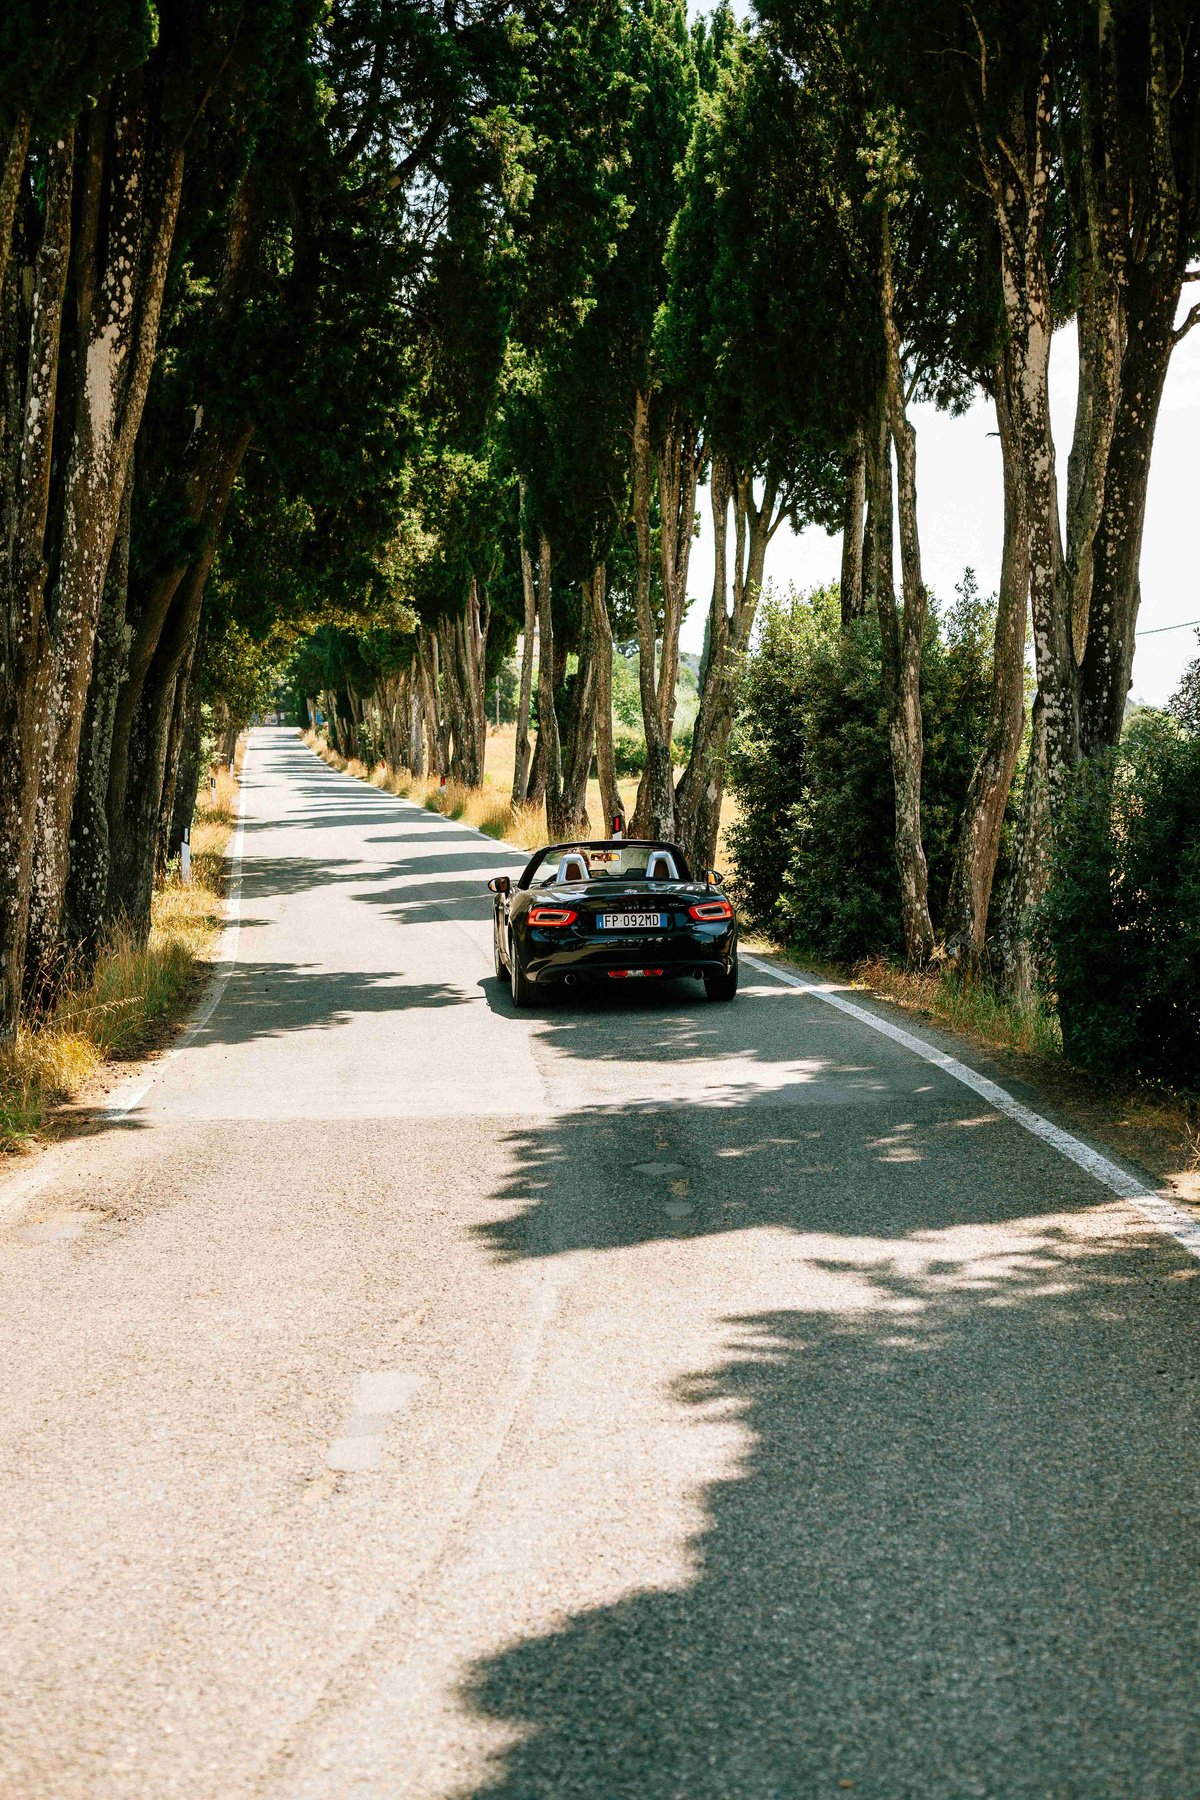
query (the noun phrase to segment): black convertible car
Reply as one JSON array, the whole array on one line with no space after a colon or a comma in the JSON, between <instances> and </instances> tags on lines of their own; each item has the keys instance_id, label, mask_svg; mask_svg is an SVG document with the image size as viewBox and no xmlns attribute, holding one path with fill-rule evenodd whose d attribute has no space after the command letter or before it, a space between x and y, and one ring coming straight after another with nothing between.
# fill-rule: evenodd
<instances>
[{"instance_id":1,"label":"black convertible car","mask_svg":"<svg viewBox=\"0 0 1200 1800\"><path fill-rule=\"evenodd\" d=\"M709 1000L731 1001L738 987L737 922L733 906L720 890L721 877L712 871L704 882L692 880L681 848L666 842L615 839L548 845L534 855L515 884L503 875L487 884L494 898L494 956L497 976L508 974L515 1006L532 1005L536 989L554 985L573 986L585 980L611 981L689 976L703 980Z\"/></svg>"}]
</instances>

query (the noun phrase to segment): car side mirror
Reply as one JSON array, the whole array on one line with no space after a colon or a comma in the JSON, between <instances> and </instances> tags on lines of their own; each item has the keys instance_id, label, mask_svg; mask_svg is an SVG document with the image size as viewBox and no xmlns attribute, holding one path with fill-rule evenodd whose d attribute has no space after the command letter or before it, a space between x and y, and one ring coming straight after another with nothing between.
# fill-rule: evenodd
<instances>
[{"instance_id":1,"label":"car side mirror","mask_svg":"<svg viewBox=\"0 0 1200 1800\"><path fill-rule=\"evenodd\" d=\"M488 884L489 891L497 895L505 895L509 893L511 888L510 878L504 874L490 880Z\"/></svg>"},{"instance_id":2,"label":"car side mirror","mask_svg":"<svg viewBox=\"0 0 1200 1800\"><path fill-rule=\"evenodd\" d=\"M723 886L724 877L721 873L714 869L710 869L707 873L707 879L708 885L720 887Z\"/></svg>"}]
</instances>

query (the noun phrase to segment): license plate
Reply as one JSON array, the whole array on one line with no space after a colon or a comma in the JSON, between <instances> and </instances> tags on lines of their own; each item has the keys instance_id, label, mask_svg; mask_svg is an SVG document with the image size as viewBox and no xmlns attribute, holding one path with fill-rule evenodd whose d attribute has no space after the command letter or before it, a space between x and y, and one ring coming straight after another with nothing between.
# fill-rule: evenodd
<instances>
[{"instance_id":1,"label":"license plate","mask_svg":"<svg viewBox=\"0 0 1200 1800\"><path fill-rule=\"evenodd\" d=\"M600 929L611 929L615 930L644 928L659 929L666 925L666 916L656 912L631 912L622 914L612 913L598 915L598 925Z\"/></svg>"}]
</instances>

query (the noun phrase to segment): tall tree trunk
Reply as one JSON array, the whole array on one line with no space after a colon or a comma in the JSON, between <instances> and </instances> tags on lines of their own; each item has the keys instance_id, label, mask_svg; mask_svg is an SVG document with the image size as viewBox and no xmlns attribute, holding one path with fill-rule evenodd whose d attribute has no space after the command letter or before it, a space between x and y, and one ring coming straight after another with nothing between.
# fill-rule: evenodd
<instances>
[{"instance_id":1,"label":"tall tree trunk","mask_svg":"<svg viewBox=\"0 0 1200 1800\"><path fill-rule=\"evenodd\" d=\"M532 693L534 646L537 612L537 601L531 557L524 530L525 484L520 483L520 553L524 607L524 626L519 703L516 737L512 803L518 805L524 803L528 795L530 771L530 746L529 727Z\"/></svg>"},{"instance_id":2,"label":"tall tree trunk","mask_svg":"<svg viewBox=\"0 0 1200 1800\"><path fill-rule=\"evenodd\" d=\"M896 854L906 952L910 965L922 967L932 955L934 940L928 904L928 882L921 823L923 740L920 681L927 598L922 576L917 518L916 433L907 417L899 338L894 316L889 222L885 211L882 222L881 309L886 348L885 396L882 426L877 439L875 491L883 498L885 480L890 489L889 429L896 448L897 488L904 607L897 619L892 583L883 579L882 540L885 515L881 504L875 561L881 577L875 594L880 623L885 698L887 705L895 798ZM886 509L886 528L890 535L891 505ZM890 576L890 545L886 572Z\"/></svg>"},{"instance_id":3,"label":"tall tree trunk","mask_svg":"<svg viewBox=\"0 0 1200 1800\"><path fill-rule=\"evenodd\" d=\"M1081 383L1068 476L1067 545L1063 550L1048 380L1053 314L1046 248L1051 142L1050 77L1044 71L1030 107L1023 96L1010 111L1003 157L982 155L982 168L992 194L1000 233L1002 291L1016 374L1011 386L1013 423L1022 461L1030 551L1030 597L1039 688L1043 706L1048 776L1052 806L1081 754L1078 648L1086 638L1091 608L1094 542L1101 512L1121 363L1120 272L1114 249L1113 202L1106 198L1098 107L1083 97L1082 204L1076 210L1083 284L1080 300ZM1112 36L1111 15L1103 28L1106 45ZM1107 69L1108 48L1102 45L1101 65ZM1020 175L1015 182L1008 169L1010 161Z\"/></svg>"},{"instance_id":4,"label":"tall tree trunk","mask_svg":"<svg viewBox=\"0 0 1200 1800\"><path fill-rule=\"evenodd\" d=\"M30 899L38 768L51 670L51 645L46 615L47 535L63 306L69 261L74 138L70 131L47 152L43 235L35 258L32 304L27 316L15 278L0 293L4 348L16 351L18 334L29 332L23 395L20 390L17 356L6 368L4 468L0 472L6 540L0 547L0 740L5 746L0 762L0 1035L13 1031L21 1004Z\"/></svg>"},{"instance_id":5,"label":"tall tree trunk","mask_svg":"<svg viewBox=\"0 0 1200 1800\"><path fill-rule=\"evenodd\" d=\"M408 764L414 776L422 779L425 773L424 728L424 712L419 669L415 659L410 677L409 720L409 745Z\"/></svg>"},{"instance_id":6,"label":"tall tree trunk","mask_svg":"<svg viewBox=\"0 0 1200 1800\"><path fill-rule=\"evenodd\" d=\"M130 911L136 897L144 891L144 879L133 870L145 857L151 818L157 816L158 796L133 798L133 789L148 777L144 761L132 767L135 734L162 705L161 692L143 709L143 696L164 639L170 635L174 648L168 657L181 655L190 628L186 614L198 606L209 576L238 472L252 437L252 428L245 423L233 429L198 419L181 451L181 473L171 490L183 517L202 531L201 548L190 562L177 552L153 564L130 589L126 665L111 720L109 748L106 755L108 836L118 863L125 857L124 845L135 808L149 809L135 835L142 847L129 849L130 865L107 876L109 916ZM147 752L144 736L140 755Z\"/></svg>"},{"instance_id":7,"label":"tall tree trunk","mask_svg":"<svg viewBox=\"0 0 1200 1800\"><path fill-rule=\"evenodd\" d=\"M333 745L339 756L348 760L351 752L351 745L348 726L348 704L343 693L339 695L338 690L330 690L329 699L329 714L333 732Z\"/></svg>"},{"instance_id":8,"label":"tall tree trunk","mask_svg":"<svg viewBox=\"0 0 1200 1800\"><path fill-rule=\"evenodd\" d=\"M454 623L454 645L460 671L464 737L463 756L464 776L468 786L475 788L482 786L486 764L486 659L490 614L490 599L476 577L472 574L465 614Z\"/></svg>"},{"instance_id":9,"label":"tall tree trunk","mask_svg":"<svg viewBox=\"0 0 1200 1800\"><path fill-rule=\"evenodd\" d=\"M215 541L210 539L180 582L168 619L160 636L151 666L142 682L132 722L120 812L113 809L111 780L108 818L111 848L108 900L109 917L125 917L142 938L149 929L164 783L178 684L194 650L204 592L215 551Z\"/></svg>"},{"instance_id":10,"label":"tall tree trunk","mask_svg":"<svg viewBox=\"0 0 1200 1800\"><path fill-rule=\"evenodd\" d=\"M1065 557L1077 684L1076 713L1079 707L1078 678L1088 635L1093 590L1095 537L1102 513L1126 338L1124 302L1127 229L1131 204L1130 170L1125 167L1119 86L1117 37L1112 10L1102 7L1094 19L1082 11L1075 18L1077 64L1080 72L1078 117L1080 140L1076 179L1066 181L1067 199L1073 210L1077 258L1079 376L1074 434L1068 465ZM1154 7L1149 8L1153 35Z\"/></svg>"},{"instance_id":11,"label":"tall tree trunk","mask_svg":"<svg viewBox=\"0 0 1200 1800\"><path fill-rule=\"evenodd\" d=\"M1032 713L1030 742L1013 856L1013 869L1005 895L996 940L996 951L1004 984L1020 1005L1031 1006L1034 998L1034 965L1029 933L1030 914L1045 892L1051 832L1050 794L1044 709L1040 694L1035 699Z\"/></svg>"},{"instance_id":12,"label":"tall tree trunk","mask_svg":"<svg viewBox=\"0 0 1200 1800\"><path fill-rule=\"evenodd\" d=\"M443 616L438 621L436 634L439 656L441 687L444 715L448 722L450 744L449 771L454 780L468 784L467 762L470 752L470 735L468 730L466 708L459 680L459 667L455 637L455 622Z\"/></svg>"},{"instance_id":13,"label":"tall tree trunk","mask_svg":"<svg viewBox=\"0 0 1200 1800\"><path fill-rule=\"evenodd\" d=\"M364 757L362 701L352 683L347 678L346 693L350 716L348 729L350 738L352 759L362 761Z\"/></svg>"},{"instance_id":14,"label":"tall tree trunk","mask_svg":"<svg viewBox=\"0 0 1200 1800\"><path fill-rule=\"evenodd\" d=\"M846 460L840 581L840 600L843 625L865 615L867 605L863 579L863 517L866 494L866 455L861 426Z\"/></svg>"},{"instance_id":15,"label":"tall tree trunk","mask_svg":"<svg viewBox=\"0 0 1200 1800\"><path fill-rule=\"evenodd\" d=\"M1013 107L1008 123L1009 140L1023 179L1007 184L999 164L984 167L991 179L1001 238L1002 289L1016 375L1012 388L1014 424L1022 461L1031 561L1030 597L1036 662L1046 741L1048 774L1053 787L1078 760L1079 741L1072 616L1061 535L1054 441L1049 410L1048 369L1053 323L1050 282L1045 255L1046 209L1049 187L1051 109L1049 75L1043 74L1029 118L1023 103Z\"/></svg>"},{"instance_id":16,"label":"tall tree trunk","mask_svg":"<svg viewBox=\"0 0 1200 1800\"><path fill-rule=\"evenodd\" d=\"M552 547L548 536L543 531L540 545L538 591L539 656L538 663L539 750L541 751L548 832L552 841L572 828L563 811L562 768L558 722L555 707L555 667L552 607Z\"/></svg>"},{"instance_id":17,"label":"tall tree trunk","mask_svg":"<svg viewBox=\"0 0 1200 1800\"><path fill-rule=\"evenodd\" d=\"M420 625L417 638L418 658L423 705L433 768L431 772L442 778L448 776L450 769L449 757L450 725L443 715L440 689L438 640L436 632Z\"/></svg>"},{"instance_id":18,"label":"tall tree trunk","mask_svg":"<svg viewBox=\"0 0 1200 1800\"><path fill-rule=\"evenodd\" d=\"M7 270L11 252L14 222L21 181L25 166L32 124L32 111L21 107L14 117L3 143L3 156L0 162L0 303L3 299ZM64 139L64 151L68 140L73 134L68 133Z\"/></svg>"},{"instance_id":19,"label":"tall tree trunk","mask_svg":"<svg viewBox=\"0 0 1200 1800\"><path fill-rule=\"evenodd\" d=\"M233 770L235 761L237 741L240 734L240 724L225 705L224 712L224 723L218 759L220 766Z\"/></svg>"},{"instance_id":20,"label":"tall tree trunk","mask_svg":"<svg viewBox=\"0 0 1200 1800\"><path fill-rule=\"evenodd\" d=\"M1080 99L1074 118L1079 136L1067 189L1077 250L1080 381L1068 479L1065 551L1059 519L1055 450L1049 410L1048 369L1053 319L1047 247L1053 147L1050 70L1011 106L1003 134L990 147L980 135L980 163L999 227L1005 324L1013 360L1010 407L1019 452L1029 538L1030 594L1038 688L1034 744L1023 806L1019 863L1005 907L998 947L1003 965L1018 992L1031 992L1030 950L1016 939L1046 873L1048 833L1067 775L1084 753L1081 662L1096 619L1096 555L1104 550L1108 473L1117 422L1125 347L1123 291L1126 236L1131 219L1147 216L1123 162L1121 109L1118 104L1116 14L1102 8L1098 22L1078 18ZM1148 17L1154 65L1155 12ZM1044 745L1045 788L1037 773Z\"/></svg>"},{"instance_id":21,"label":"tall tree trunk","mask_svg":"<svg viewBox=\"0 0 1200 1800\"><path fill-rule=\"evenodd\" d=\"M768 468L762 502L756 504L751 471L735 469L724 456L714 455L710 479L714 535L714 582L708 625L708 649L689 761L676 792L676 836L695 871L710 868L716 859L729 742L735 717L740 669L762 592L766 552L791 503L791 496L782 494L778 476ZM731 498L735 509L735 544L732 611L728 604L728 511Z\"/></svg>"},{"instance_id":22,"label":"tall tree trunk","mask_svg":"<svg viewBox=\"0 0 1200 1800\"><path fill-rule=\"evenodd\" d=\"M380 729L384 758L393 769L400 769L408 765L408 698L406 678L398 672L380 673L376 688L376 700L380 722Z\"/></svg>"},{"instance_id":23,"label":"tall tree trunk","mask_svg":"<svg viewBox=\"0 0 1200 1800\"><path fill-rule=\"evenodd\" d=\"M51 664L34 821L34 850L26 959L29 976L49 966L59 939L68 870L70 825L75 795L79 743L100 600L157 343L159 317L180 197L183 166L183 145L152 128L148 77L143 69L123 79L116 88L114 137L107 168L107 218L103 275L97 280L94 247L99 241L99 210L84 202L77 290L80 371L63 485L64 506L60 563L50 611ZM89 179L94 169L99 108L89 118Z\"/></svg>"},{"instance_id":24,"label":"tall tree trunk","mask_svg":"<svg viewBox=\"0 0 1200 1800\"><path fill-rule=\"evenodd\" d=\"M185 834L190 828L195 815L201 769L202 731L202 692L201 671L203 659L202 641L194 654L187 684L186 712L182 743L174 785L173 808L166 854L167 862L179 855Z\"/></svg>"},{"instance_id":25,"label":"tall tree trunk","mask_svg":"<svg viewBox=\"0 0 1200 1800\"><path fill-rule=\"evenodd\" d=\"M673 736L679 664L679 636L687 606L687 583L694 529L697 484L706 453L696 425L689 415L680 409L669 417L658 456L663 604L663 632L655 696L658 716L658 745L652 762L647 731L647 759L635 809L634 834L673 838L675 833ZM639 644L642 635L639 612Z\"/></svg>"},{"instance_id":26,"label":"tall tree trunk","mask_svg":"<svg viewBox=\"0 0 1200 1800\"><path fill-rule=\"evenodd\" d=\"M577 671L572 686L566 736L562 746L563 790L562 813L568 835L589 836L591 828L586 801L586 792L591 763L596 720L596 662L593 626L593 606L585 582L582 606L582 621Z\"/></svg>"},{"instance_id":27,"label":"tall tree trunk","mask_svg":"<svg viewBox=\"0 0 1200 1800\"><path fill-rule=\"evenodd\" d=\"M63 935L89 962L98 950L108 923L108 893L111 853L107 806L113 727L121 685L126 673L129 649L127 617L134 466L130 466L116 538L103 592L79 754L78 786L71 826L71 857L63 919Z\"/></svg>"},{"instance_id":28,"label":"tall tree trunk","mask_svg":"<svg viewBox=\"0 0 1200 1800\"><path fill-rule=\"evenodd\" d=\"M639 683L646 743L646 762L639 788L632 827L634 837L674 838L674 780L669 727L664 727L660 696L662 677L656 684L656 632L651 597L651 512L654 463L650 439L649 395L639 389L635 398L632 463L632 504L636 545L636 609L639 651ZM664 639L663 675L671 659ZM664 528L663 561L667 560Z\"/></svg>"},{"instance_id":29,"label":"tall tree trunk","mask_svg":"<svg viewBox=\"0 0 1200 1800\"><path fill-rule=\"evenodd\" d=\"M995 403L1003 463L1004 537L993 655L993 673L986 738L968 790L956 847L947 908L946 932L947 954L960 968L975 974L985 957L989 906L1004 817L1024 731L1024 665L1029 576L1029 542L1023 495L1023 467L1013 429L1010 392L1012 372L1005 352L996 360Z\"/></svg>"},{"instance_id":30,"label":"tall tree trunk","mask_svg":"<svg viewBox=\"0 0 1200 1800\"><path fill-rule=\"evenodd\" d=\"M176 807L176 791L190 716L194 666L201 625L199 615L175 682L172 711L160 788L157 836L154 857L154 877L159 880L165 875L171 856L179 854L179 842L173 842Z\"/></svg>"},{"instance_id":31,"label":"tall tree trunk","mask_svg":"<svg viewBox=\"0 0 1200 1800\"><path fill-rule=\"evenodd\" d=\"M716 771L712 766L714 750L721 736L721 718L726 703L722 691L729 631L728 592L728 512L737 490L737 472L723 453L713 455L710 473L710 492L714 545L714 574L708 624L706 657L689 761L676 792L676 828L680 844L694 868L710 867L715 854L715 838L711 855L708 849L711 826L712 803L705 791ZM735 588L741 576L740 537L735 558Z\"/></svg>"},{"instance_id":32,"label":"tall tree trunk","mask_svg":"<svg viewBox=\"0 0 1200 1800\"><path fill-rule=\"evenodd\" d=\"M864 436L864 459L866 494L866 512L864 530L862 568L862 616L869 617L874 608L877 589L875 561L875 504L870 485L870 472L871 460Z\"/></svg>"},{"instance_id":33,"label":"tall tree trunk","mask_svg":"<svg viewBox=\"0 0 1200 1800\"><path fill-rule=\"evenodd\" d=\"M612 836L616 820L624 834L624 811L616 776L613 737L612 689L613 641L607 606L607 566L602 563L595 568L591 582L585 585L585 608L590 607L595 677L595 725L597 774L605 815L604 836Z\"/></svg>"},{"instance_id":34,"label":"tall tree trunk","mask_svg":"<svg viewBox=\"0 0 1200 1800\"><path fill-rule=\"evenodd\" d=\"M1095 545L1091 614L1082 677L1081 738L1085 755L1119 742L1131 677L1140 594L1140 558L1152 450L1158 412L1171 354L1182 333L1173 328L1181 285L1175 280L1156 293L1158 272L1138 263L1131 269L1127 292L1129 328L1112 442L1106 472L1105 498Z\"/></svg>"},{"instance_id":35,"label":"tall tree trunk","mask_svg":"<svg viewBox=\"0 0 1200 1800\"><path fill-rule=\"evenodd\" d=\"M547 750L548 738L543 736L539 728L531 764L527 801L534 806L543 806L546 798L547 770ZM552 648L553 675L551 684L556 697L565 683L568 652L557 639ZM539 681L540 677L540 657L539 653Z\"/></svg>"}]
</instances>

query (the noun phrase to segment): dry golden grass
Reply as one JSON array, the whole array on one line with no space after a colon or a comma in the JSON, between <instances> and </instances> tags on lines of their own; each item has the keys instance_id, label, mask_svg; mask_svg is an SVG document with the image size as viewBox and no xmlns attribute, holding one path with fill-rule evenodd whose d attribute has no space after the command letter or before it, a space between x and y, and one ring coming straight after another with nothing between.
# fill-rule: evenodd
<instances>
[{"instance_id":1,"label":"dry golden grass","mask_svg":"<svg viewBox=\"0 0 1200 1800\"><path fill-rule=\"evenodd\" d=\"M308 730L302 740L330 766L370 783L382 791L397 794L453 819L460 820L520 848L533 850L548 841L544 805L513 807L510 799L515 759L515 727L503 726L488 729L484 783L480 789L470 789L449 780L443 788L436 776L417 778L379 762L370 770L358 759L346 760L328 745L324 737ZM718 867L729 867L724 833L737 816L737 804L728 794L723 801L718 846ZM603 830L604 811L598 783L594 779L588 782L586 799L589 815L598 836ZM639 781L633 777L617 784L628 815L633 813Z\"/></svg>"},{"instance_id":2,"label":"dry golden grass","mask_svg":"<svg viewBox=\"0 0 1200 1800\"><path fill-rule=\"evenodd\" d=\"M452 779L442 784L437 776L417 777L406 771L396 771L381 761L369 770L359 759L346 760L328 746L324 738L308 730L302 740L331 767L365 781L381 791L397 795L451 819L464 822L489 835L523 848L535 849L546 841L545 805L514 807L489 774L483 787L473 790Z\"/></svg>"},{"instance_id":3,"label":"dry golden grass","mask_svg":"<svg viewBox=\"0 0 1200 1800\"><path fill-rule=\"evenodd\" d=\"M806 952L802 946L789 947L752 929L742 934L743 948L762 957L790 960L803 969L884 1000L987 1047L1037 1059L1041 1063L1061 1063L1062 1039L1056 1012L1042 1000L1027 1010L999 993L986 981L974 982L961 979L943 963L921 972L911 971L883 956L868 957L851 966L831 962Z\"/></svg>"},{"instance_id":4,"label":"dry golden grass","mask_svg":"<svg viewBox=\"0 0 1200 1800\"><path fill-rule=\"evenodd\" d=\"M108 1059L131 1055L144 1045L150 1031L178 1012L194 988L198 970L213 957L223 921L224 851L236 819L239 783L225 768L218 773L215 794L203 783L192 833L192 882L185 886L175 865L155 891L149 937L142 943L125 927L115 927L91 970L67 968L52 1011L45 1019L23 1019L11 1039L0 1048L0 1148L11 1149L37 1135L52 1102L77 1098Z\"/></svg>"},{"instance_id":5,"label":"dry golden grass","mask_svg":"<svg viewBox=\"0 0 1200 1800\"><path fill-rule=\"evenodd\" d=\"M1057 1014L1042 1001L1025 1008L997 992L988 982L963 980L947 969L934 969L919 973L906 970L879 956L865 960L854 967L850 979L879 996L993 1046L1041 1058L1055 1058L1061 1056L1062 1040Z\"/></svg>"}]
</instances>

